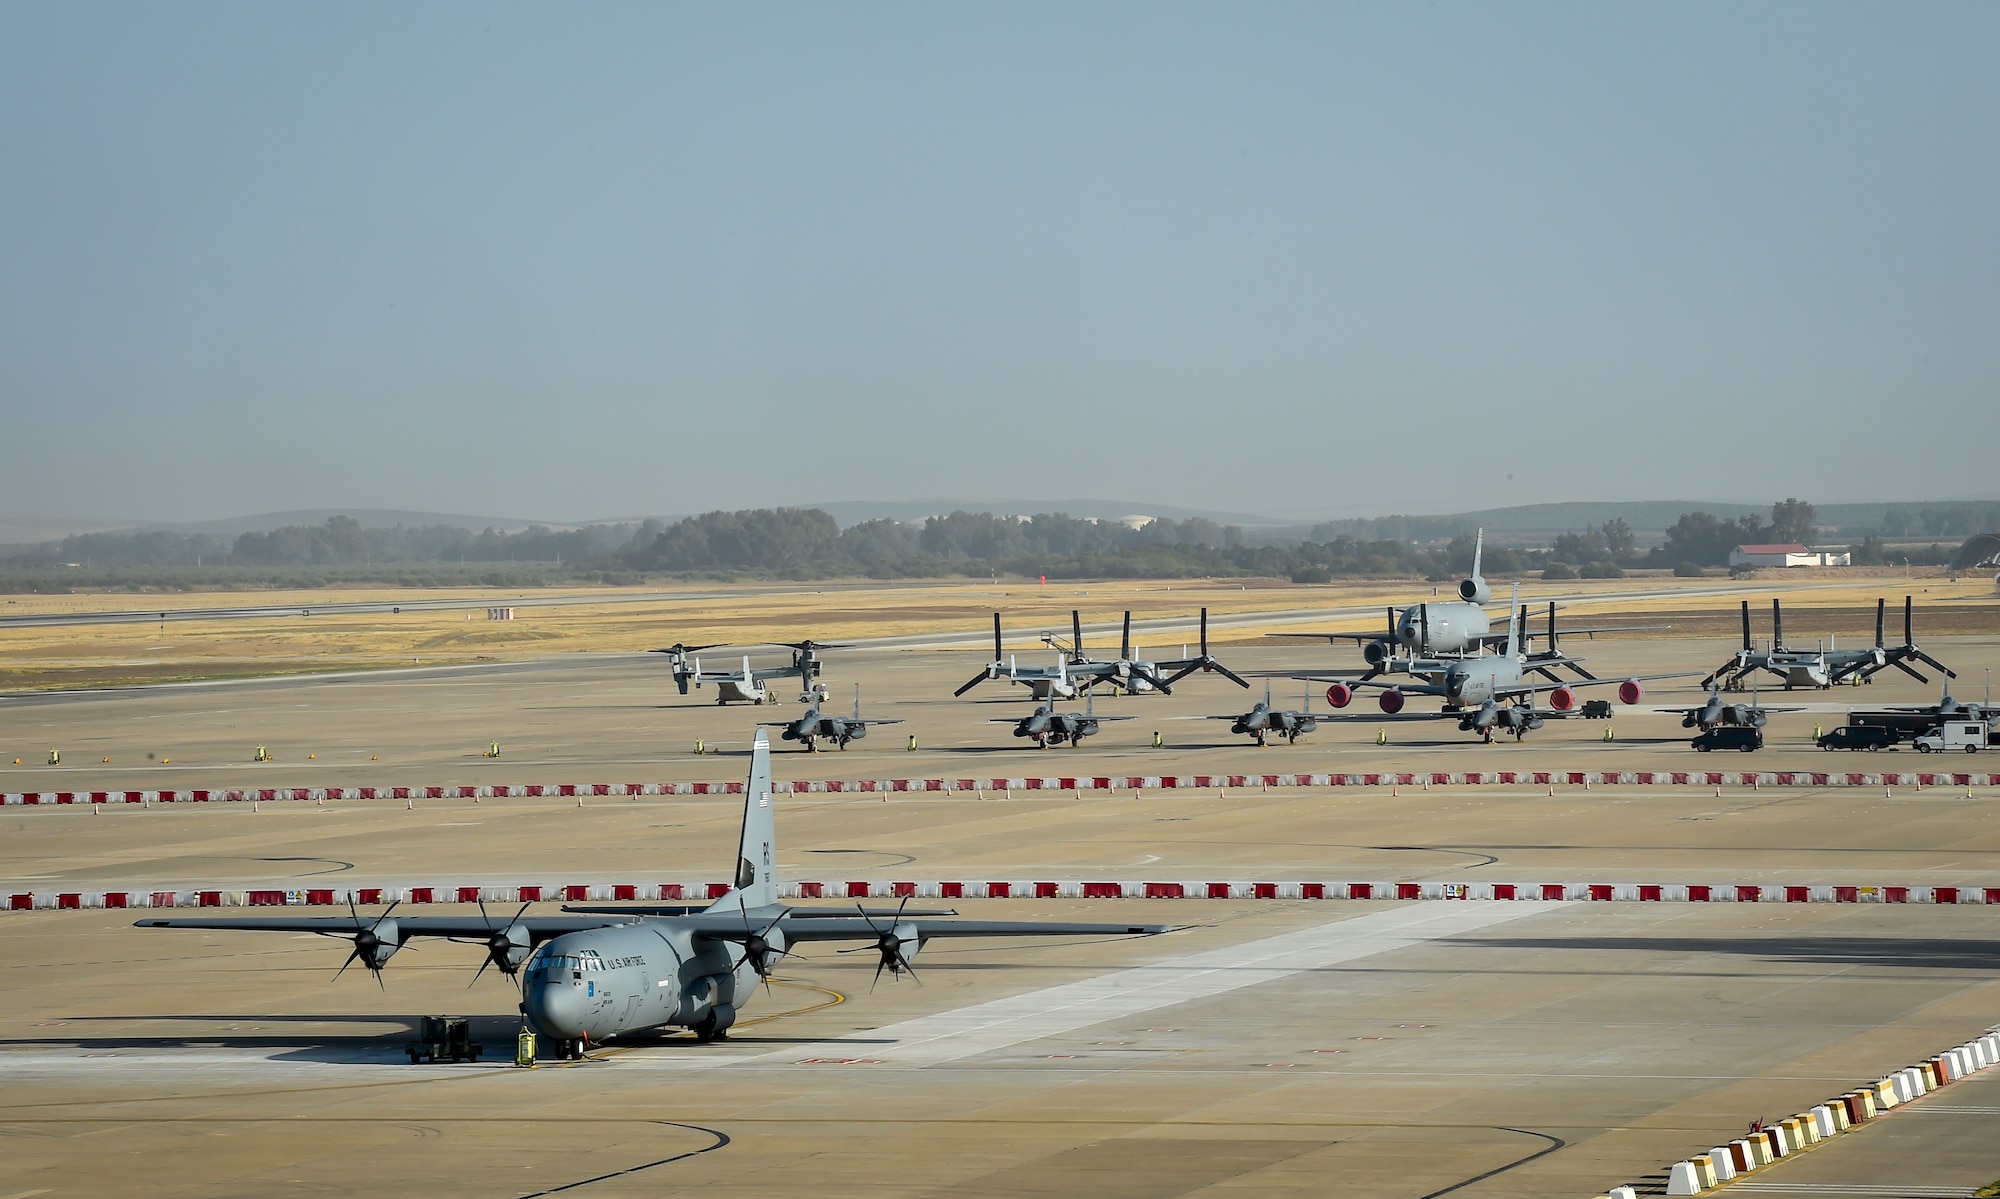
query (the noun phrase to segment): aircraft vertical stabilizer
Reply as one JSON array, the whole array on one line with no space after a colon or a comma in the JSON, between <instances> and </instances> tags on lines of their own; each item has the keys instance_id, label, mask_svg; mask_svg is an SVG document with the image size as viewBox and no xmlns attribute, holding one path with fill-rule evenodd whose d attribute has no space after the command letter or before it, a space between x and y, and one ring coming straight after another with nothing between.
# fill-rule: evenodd
<instances>
[{"instance_id":1,"label":"aircraft vertical stabilizer","mask_svg":"<svg viewBox=\"0 0 2000 1199\"><path fill-rule=\"evenodd\" d=\"M751 767L745 789L743 822L733 890L710 905L709 911L735 910L739 907L754 908L775 904L779 899L775 876L775 827L772 773L768 735L759 728L754 741Z\"/></svg>"}]
</instances>

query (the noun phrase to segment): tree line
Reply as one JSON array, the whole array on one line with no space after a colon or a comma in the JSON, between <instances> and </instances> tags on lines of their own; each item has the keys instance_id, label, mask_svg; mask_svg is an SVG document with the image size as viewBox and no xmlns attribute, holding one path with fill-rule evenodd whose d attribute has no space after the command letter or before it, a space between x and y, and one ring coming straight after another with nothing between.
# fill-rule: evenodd
<instances>
[{"instance_id":1,"label":"tree line","mask_svg":"<svg viewBox=\"0 0 2000 1199\"><path fill-rule=\"evenodd\" d=\"M824 510L780 508L710 512L682 520L479 532L448 525L367 529L349 517L228 537L151 531L76 535L0 558L0 589L63 590L76 586L314 585L371 582L424 585L479 582L511 586L566 581L638 582L649 576L910 578L987 575L1118 578L1267 577L1319 584L1340 577L1419 576L1435 582L1464 576L1471 568L1475 537L1469 529L1426 543L1400 538L1363 538L1320 528L1315 539L1289 544L1254 544L1242 529L1199 518L1128 524L1053 513L1019 517L957 511L915 524L876 519L843 528ZM1722 566L1738 543L1814 542L1815 506L1790 497L1772 506L1769 518L1686 512L1666 530L1664 543L1643 550L1622 518L1559 535L1547 550L1488 545L1483 569L1496 577L1539 571L1547 578L1614 577L1628 568L1670 568L1686 574ZM1874 535L1853 547L1856 563L1946 561L1951 549L1940 544L1929 551L1890 547Z\"/></svg>"}]
</instances>

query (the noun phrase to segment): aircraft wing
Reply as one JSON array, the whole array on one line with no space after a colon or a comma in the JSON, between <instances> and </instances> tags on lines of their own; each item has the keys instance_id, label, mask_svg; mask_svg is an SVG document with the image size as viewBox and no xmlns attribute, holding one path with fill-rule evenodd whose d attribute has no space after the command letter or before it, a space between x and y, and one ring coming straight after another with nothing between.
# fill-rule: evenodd
<instances>
[{"instance_id":1,"label":"aircraft wing","mask_svg":"<svg viewBox=\"0 0 2000 1199\"><path fill-rule=\"evenodd\" d=\"M307 917L189 917L151 917L134 922L139 928L184 928L301 933L351 937L358 931L354 917L323 916ZM415 937L440 937L482 941L507 926L507 913L495 911L490 922L474 914L458 916L393 916L400 942ZM611 916L579 913L554 916L523 916L516 922L536 944L567 933L601 928L624 922ZM360 928L369 928L379 917L361 915Z\"/></svg>"},{"instance_id":2,"label":"aircraft wing","mask_svg":"<svg viewBox=\"0 0 2000 1199\"><path fill-rule=\"evenodd\" d=\"M1296 680L1312 682L1336 682L1345 684L1350 687L1365 687L1397 690L1406 694L1429 695L1446 695L1444 687L1438 684L1369 680L1337 675L1292 674L1287 676ZM1529 689L1524 686L1523 691Z\"/></svg>"},{"instance_id":3,"label":"aircraft wing","mask_svg":"<svg viewBox=\"0 0 2000 1199\"><path fill-rule=\"evenodd\" d=\"M916 927L918 939L970 937L1092 936L1113 937L1163 934L1175 928L1170 925L1013 921L992 921L912 918L907 912L899 921L892 913L872 921L859 915L847 918L828 916L800 921L787 917L779 928L787 942L820 941L873 941L898 923ZM741 941L752 932L761 932L770 922L757 922L754 913L748 931L741 914L724 912L696 916L680 923L702 937L716 940Z\"/></svg>"},{"instance_id":4,"label":"aircraft wing","mask_svg":"<svg viewBox=\"0 0 2000 1199\"><path fill-rule=\"evenodd\" d=\"M1340 639L1362 642L1388 640L1385 631L1379 631L1365 633L1357 632L1270 633L1263 635L1274 638L1305 639L1326 639L1330 641Z\"/></svg>"},{"instance_id":5,"label":"aircraft wing","mask_svg":"<svg viewBox=\"0 0 2000 1199\"><path fill-rule=\"evenodd\" d=\"M1646 675L1610 677L1581 680L1565 680L1559 683L1552 683L1545 680L1499 686L1495 688L1495 696L1511 698L1554 690L1559 686L1571 690L1597 686L1621 684L1628 681L1642 682L1673 678L1689 677L1701 673L1697 671L1652 674Z\"/></svg>"}]
</instances>

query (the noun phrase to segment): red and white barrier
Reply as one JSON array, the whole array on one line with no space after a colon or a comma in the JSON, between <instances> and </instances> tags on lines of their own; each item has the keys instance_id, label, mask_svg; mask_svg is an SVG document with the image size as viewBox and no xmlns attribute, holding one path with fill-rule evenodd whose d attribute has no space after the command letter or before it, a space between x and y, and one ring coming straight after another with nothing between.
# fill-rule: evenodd
<instances>
[{"instance_id":1,"label":"red and white barrier","mask_svg":"<svg viewBox=\"0 0 2000 1199\"><path fill-rule=\"evenodd\" d=\"M1291 881L970 879L966 880L800 880L781 885L783 898L810 901L933 899L1160 899L1589 902L1783 903L1867 903L2000 905L2000 886L1765 884L1673 884L1295 880ZM24 891L0 895L0 907L10 911L104 908L347 906L399 902L409 905L544 902L587 903L705 903L728 893L727 881L701 880L673 882L412 883L395 885L298 888L284 885L162 888L136 885L104 891Z\"/></svg>"},{"instance_id":2,"label":"red and white barrier","mask_svg":"<svg viewBox=\"0 0 2000 1199\"><path fill-rule=\"evenodd\" d=\"M949 795L1022 792L1112 792L1132 790L1176 790L1430 786L1576 786L1815 787L1983 787L2000 785L2000 775L1950 772L1856 773L1785 771L1766 772L1672 771L1493 771L1332 774L1269 774L816 780L777 783L780 793L943 793ZM354 787L305 787L4 793L0 803L27 806L88 804L463 799L506 797L564 798L711 795L741 795L743 782L694 782Z\"/></svg>"}]
</instances>

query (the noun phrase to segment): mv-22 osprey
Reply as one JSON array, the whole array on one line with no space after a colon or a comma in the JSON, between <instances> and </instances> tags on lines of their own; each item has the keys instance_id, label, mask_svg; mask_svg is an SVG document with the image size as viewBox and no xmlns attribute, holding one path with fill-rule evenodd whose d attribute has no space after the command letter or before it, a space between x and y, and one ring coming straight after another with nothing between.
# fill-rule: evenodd
<instances>
[{"instance_id":1,"label":"mv-22 osprey","mask_svg":"<svg viewBox=\"0 0 2000 1199\"><path fill-rule=\"evenodd\" d=\"M1906 595L1904 618L1904 643L1893 646L1885 644L1886 600L1878 598L1874 646L1839 650L1830 640L1812 649L1785 645L1780 600L1773 598L1773 631L1768 650L1759 652L1753 644L1749 600L1742 601L1742 648L1705 680L1702 686L1741 691L1745 677L1766 670L1783 680L1786 691L1799 687L1825 689L1847 682L1871 683L1874 674L1893 666L1926 685L1929 678L1909 665L1910 660L1921 661L1942 672L1948 678L1957 678L1956 673L1920 648L1914 640L1913 597Z\"/></svg>"},{"instance_id":2,"label":"mv-22 osprey","mask_svg":"<svg viewBox=\"0 0 2000 1199\"><path fill-rule=\"evenodd\" d=\"M648 651L669 655L675 681L681 695L687 695L691 685L697 689L711 685L717 688L717 706L735 702L759 704L780 702L767 685L768 680L797 677L801 682L800 702L805 703L824 697L824 686L817 682L823 667L818 651L846 647L836 644L819 643L809 639L793 643L770 643L790 648L793 652L790 665L752 669L748 654L743 656L740 672L703 670L698 652L721 647L725 644L689 645L681 643Z\"/></svg>"},{"instance_id":3,"label":"mv-22 osprey","mask_svg":"<svg viewBox=\"0 0 2000 1199\"><path fill-rule=\"evenodd\" d=\"M761 729L755 737L732 889L711 904L564 908L562 915L528 916L524 907L501 927L480 915L397 917L393 905L371 921L358 915L296 918L169 917L138 920L137 927L308 933L350 940L349 964L358 960L376 979L397 949L422 936L485 944L486 963L521 982L520 1011L529 1027L553 1044L559 1057L577 1058L591 1045L685 1028L702 1042L724 1039L742 1007L796 945L826 941L864 942L879 955L875 976L914 974L913 958L935 938L1153 935L1171 931L1167 925L965 920L948 910L875 909L799 908L781 904L775 874L774 798L768 737Z\"/></svg>"},{"instance_id":4,"label":"mv-22 osprey","mask_svg":"<svg viewBox=\"0 0 2000 1199\"><path fill-rule=\"evenodd\" d=\"M1294 678L1331 682L1326 695L1333 708L1346 708L1358 687L1380 688L1379 707L1390 717L1403 711L1408 694L1437 695L1445 700L1439 718L1457 718L1461 731L1481 733L1484 740L1492 742L1495 729L1512 732L1518 740L1543 725L1546 716L1565 716L1577 706L1576 688L1615 685L1620 702L1632 706L1644 697L1643 681L1679 676L1662 674L1552 682L1551 666L1572 664L1576 659L1532 657L1525 652L1518 584L1514 585L1503 649L1499 654L1417 661L1416 670L1431 681L1424 683L1392 683L1297 673ZM1537 696L1546 689L1550 707L1546 710L1536 707Z\"/></svg>"},{"instance_id":5,"label":"mv-22 osprey","mask_svg":"<svg viewBox=\"0 0 2000 1199\"><path fill-rule=\"evenodd\" d=\"M1085 653L1079 611L1072 610L1072 639L1066 647L1052 635L1042 640L1059 654L1054 666L1021 666L1015 657L1004 652L1000 613L994 613L994 657L982 670L953 692L959 698L985 681L1001 679L1028 686L1034 699L1074 698L1095 683L1104 682L1130 695L1154 692L1171 696L1173 684L1198 671L1218 673L1245 688L1250 684L1218 661L1208 650L1208 609L1203 607L1199 617L1199 652L1196 656L1148 661L1137 659L1132 644L1130 611L1125 611L1119 659L1097 660Z\"/></svg>"}]
</instances>

